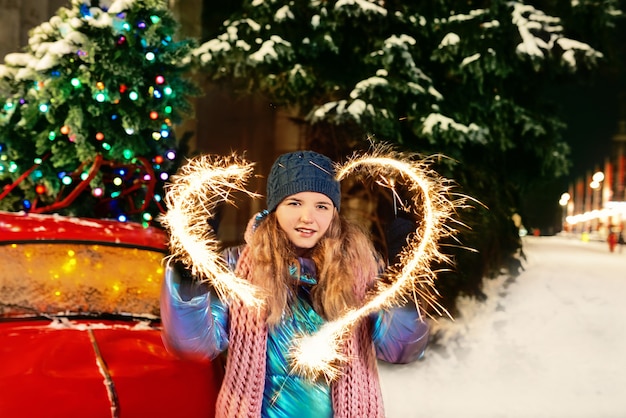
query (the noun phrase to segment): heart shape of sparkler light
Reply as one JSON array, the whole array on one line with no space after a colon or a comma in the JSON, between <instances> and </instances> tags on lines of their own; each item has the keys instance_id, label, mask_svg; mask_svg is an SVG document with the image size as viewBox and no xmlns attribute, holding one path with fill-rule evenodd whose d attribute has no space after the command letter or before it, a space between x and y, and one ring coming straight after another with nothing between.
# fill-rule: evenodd
<instances>
[{"instance_id":1,"label":"heart shape of sparkler light","mask_svg":"<svg viewBox=\"0 0 626 418\"><path fill-rule=\"evenodd\" d=\"M434 261L447 260L437 249L440 238L451 233L444 221L451 215L456 203L448 198L449 184L431 171L427 160L419 160L410 155L393 151L389 147L379 146L371 152L351 157L345 164L337 166L337 179L341 181L351 175L362 175L384 180L378 184L390 184L391 178L404 184L411 196L411 204L407 207L419 208L421 222L400 253L400 262L387 268L384 274L391 279L388 285L378 287L374 293L368 296L361 307L349 311L339 318L325 323L317 333L296 338L292 350L292 372L313 379L323 377L329 382L340 376L342 363L347 360L341 356L341 347L350 331L358 321L372 313L398 304L407 299L413 299L429 305L437 312L446 311L436 301L435 275L430 267ZM172 180L168 186L165 200L168 210L160 219L164 227L169 230L171 256L184 262L196 276L208 280L221 298L237 298L250 307L263 305L263 294L255 287L232 273L218 252L219 243L206 224L219 202L231 202L231 193L236 190L252 196L258 196L246 190L245 184L252 172L252 164L234 156L223 158L201 156L190 160Z\"/></svg>"}]
</instances>

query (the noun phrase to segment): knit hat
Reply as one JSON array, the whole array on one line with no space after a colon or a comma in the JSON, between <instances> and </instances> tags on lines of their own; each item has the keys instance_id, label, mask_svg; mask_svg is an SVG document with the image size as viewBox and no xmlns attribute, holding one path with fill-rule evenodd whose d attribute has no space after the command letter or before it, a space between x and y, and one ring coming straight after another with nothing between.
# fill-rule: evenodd
<instances>
[{"instance_id":1,"label":"knit hat","mask_svg":"<svg viewBox=\"0 0 626 418\"><path fill-rule=\"evenodd\" d=\"M339 182L335 179L335 171L333 163L328 157L312 151L297 151L279 156L270 170L267 183L267 207L270 212L274 211L282 200L291 195L302 192L320 192L330 198L336 208L340 209L341 194Z\"/></svg>"}]
</instances>

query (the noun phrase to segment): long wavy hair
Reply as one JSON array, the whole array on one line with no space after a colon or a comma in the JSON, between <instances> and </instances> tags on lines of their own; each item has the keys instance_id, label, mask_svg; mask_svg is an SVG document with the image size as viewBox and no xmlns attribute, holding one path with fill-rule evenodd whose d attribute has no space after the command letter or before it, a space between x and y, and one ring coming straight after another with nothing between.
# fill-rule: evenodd
<instances>
[{"instance_id":1,"label":"long wavy hair","mask_svg":"<svg viewBox=\"0 0 626 418\"><path fill-rule=\"evenodd\" d=\"M362 228L335 212L334 216L326 233L311 251L310 256L316 266L318 283L311 291L313 307L321 316L328 320L336 319L344 313L346 309L355 307L365 297L365 288L374 281L378 271L373 244L369 236ZM291 276L290 267L297 259L295 248L279 225L274 211L262 221L248 238L246 251L247 277L252 283L262 288L267 297L266 311L268 324L274 325L280 322L283 314L288 312L290 295L295 294L296 280Z\"/></svg>"}]
</instances>

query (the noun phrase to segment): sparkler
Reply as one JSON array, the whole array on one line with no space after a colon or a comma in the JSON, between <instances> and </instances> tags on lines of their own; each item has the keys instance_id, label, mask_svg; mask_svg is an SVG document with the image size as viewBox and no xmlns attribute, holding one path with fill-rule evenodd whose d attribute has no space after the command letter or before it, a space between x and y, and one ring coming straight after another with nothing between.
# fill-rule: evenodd
<instances>
[{"instance_id":1,"label":"sparkler","mask_svg":"<svg viewBox=\"0 0 626 418\"><path fill-rule=\"evenodd\" d=\"M226 158L203 156L190 160L166 187L165 201L168 211L160 217L161 224L170 232L170 257L179 260L189 268L196 277L209 281L222 300L229 300L234 294L247 306L261 306L263 302L260 290L232 273L218 252L218 242L207 221L212 218L216 205L221 202L232 203L231 195L232 191L240 191L253 197L258 195L245 189L245 185L253 170L253 164L242 160L233 155Z\"/></svg>"},{"instance_id":2,"label":"sparkler","mask_svg":"<svg viewBox=\"0 0 626 418\"><path fill-rule=\"evenodd\" d=\"M448 186L433 173L428 171L426 161L412 161L405 155L393 152L384 147L380 147L370 155L355 156L337 170L337 179L341 180L353 174L359 174L382 179L378 184L391 186L395 183L392 179L399 175L407 184L409 191L413 193L411 206L414 211L421 206L422 222L400 254L400 262L386 270L385 275L392 279L390 285L380 285L376 292L370 294L363 306L349 311L339 319L325 323L316 334L299 337L292 348L292 371L313 380L322 376L329 382L337 378L341 372L340 364L346 360L339 350L350 331L360 319L378 310L390 307L409 296L419 298L432 307L440 314L444 312L449 315L442 306L437 303L437 293L434 283L436 276L430 267L433 261L449 261L446 256L439 252L437 244L441 236L452 233L443 222L451 215L456 203L447 198Z\"/></svg>"},{"instance_id":3,"label":"sparkler","mask_svg":"<svg viewBox=\"0 0 626 418\"><path fill-rule=\"evenodd\" d=\"M441 237L452 232L444 223L457 204L448 199L448 185L429 169L426 160L415 161L410 155L396 152L385 146L380 146L367 154L354 156L336 170L339 182L351 175L362 175L377 179L378 184L393 189L398 177L412 195L410 209L421 216L422 221L400 254L400 263L387 268L384 275L390 279L388 284L380 284L360 308L350 310L342 317L326 323L315 334L298 337L291 350L291 366L293 372L313 380L323 376L330 383L340 375L342 363L348 360L341 354L341 348L353 327L364 317L381 309L388 308L408 298L420 299L434 309L438 314L447 313L437 302L438 296L434 283L436 276L429 266L435 261L449 261L438 249L437 244ZM206 222L219 202L230 202L231 191L240 191L254 197L258 196L246 190L245 185L252 171L252 164L233 156L221 160L205 156L191 160L169 184L166 196L167 213L161 216L161 222L170 232L171 257L175 257L192 269L192 273L208 279L223 300L228 300L235 296L248 306L261 306L264 300L261 290L232 274L217 251L218 243Z\"/></svg>"}]
</instances>

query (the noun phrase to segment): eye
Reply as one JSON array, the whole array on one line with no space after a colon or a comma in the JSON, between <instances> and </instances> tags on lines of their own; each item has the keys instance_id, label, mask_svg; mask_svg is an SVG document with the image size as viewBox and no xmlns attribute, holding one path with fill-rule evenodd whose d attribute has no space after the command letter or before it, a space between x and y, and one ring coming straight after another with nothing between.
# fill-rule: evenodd
<instances>
[{"instance_id":1,"label":"eye","mask_svg":"<svg viewBox=\"0 0 626 418\"><path fill-rule=\"evenodd\" d=\"M331 206L327 204L318 204L317 207L318 209L323 210L330 210L331 208Z\"/></svg>"}]
</instances>

